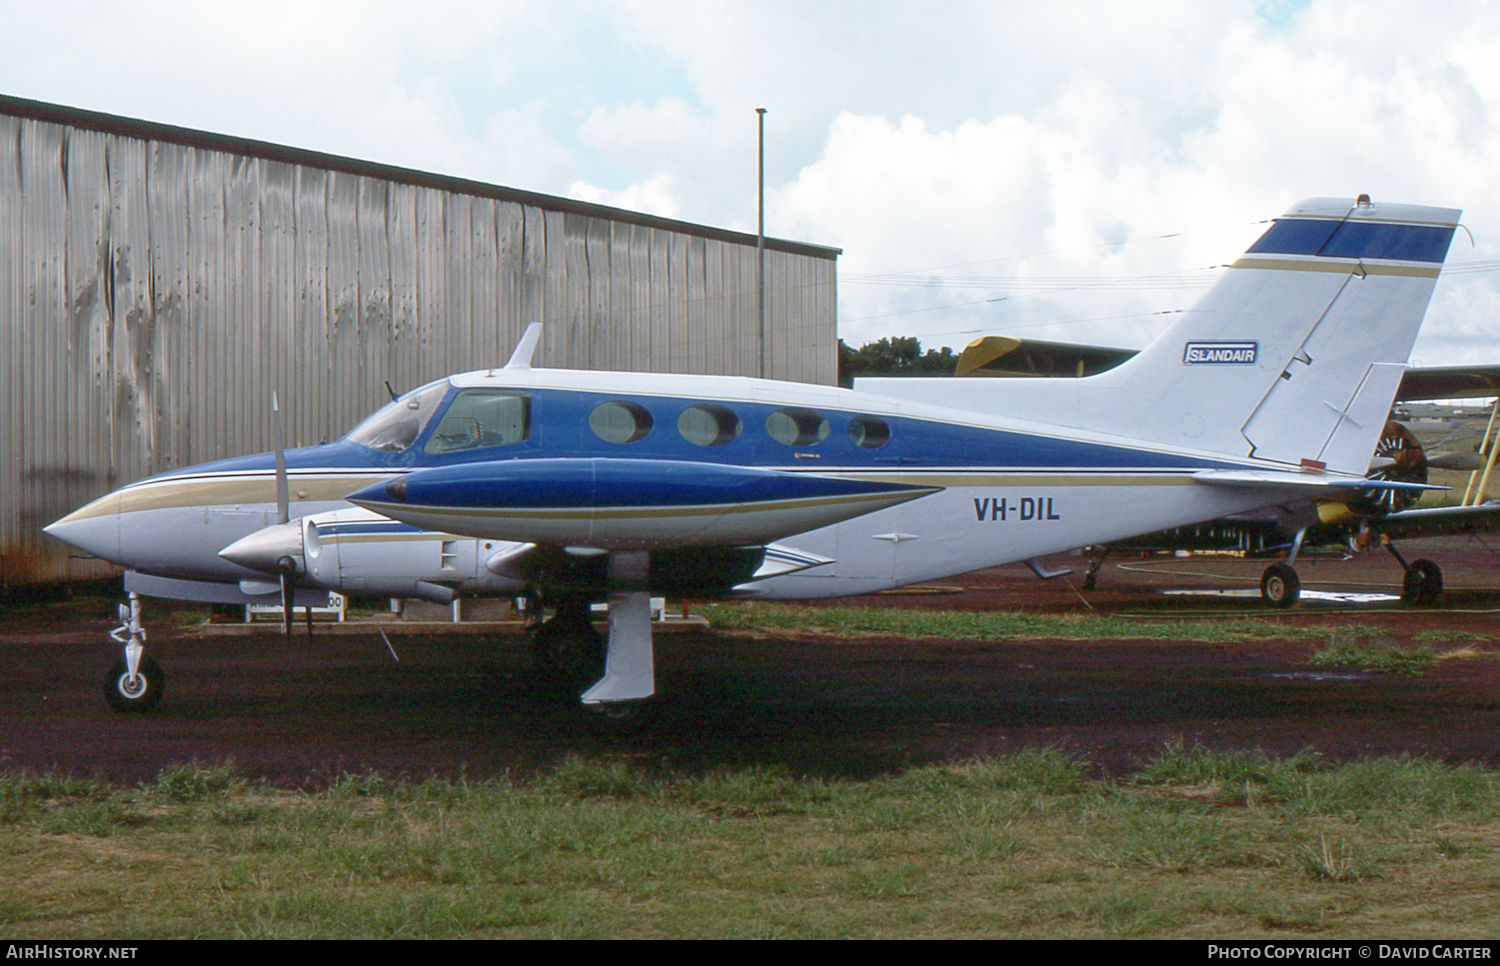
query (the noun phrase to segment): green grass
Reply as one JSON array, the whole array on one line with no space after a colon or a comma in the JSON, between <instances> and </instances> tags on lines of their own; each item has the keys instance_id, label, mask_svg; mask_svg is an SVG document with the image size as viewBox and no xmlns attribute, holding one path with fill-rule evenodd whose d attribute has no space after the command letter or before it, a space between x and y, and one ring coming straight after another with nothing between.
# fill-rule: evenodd
<instances>
[{"instance_id":1,"label":"green grass","mask_svg":"<svg viewBox=\"0 0 1500 966\"><path fill-rule=\"evenodd\" d=\"M878 635L990 641L1036 639L1071 640L1111 639L1186 640L1214 643L1274 638L1298 641L1324 641L1311 655L1310 664L1322 667L1357 667L1374 673L1421 675L1442 659L1487 657L1476 645L1489 642L1484 636L1446 632L1420 632L1411 646L1362 639L1368 634L1363 628L1300 626L1273 619L1181 620L1139 620L1083 614L1046 615L1011 612L928 611L866 607L818 607L757 603L711 604L704 609L712 627L721 630L774 630L823 633L838 636ZM1439 655L1426 645L1461 641L1468 645Z\"/></svg>"},{"instance_id":2,"label":"green grass","mask_svg":"<svg viewBox=\"0 0 1500 966\"><path fill-rule=\"evenodd\" d=\"M1083 763L1053 748L855 782L812 779L765 767L694 774L647 772L612 761L571 758L535 781L391 781L374 774L350 775L317 794L259 787L225 766L187 765L166 770L151 784L130 789L48 774L0 773L0 931L18 938L659 937L1215 937L1328 938L1369 936L1490 937L1500 928L1495 849L1500 821L1500 779L1492 772L1411 759L1386 759L1334 767L1311 753L1278 760L1258 752L1212 753L1177 741L1128 779L1091 780Z\"/></svg>"},{"instance_id":3,"label":"green grass","mask_svg":"<svg viewBox=\"0 0 1500 966\"><path fill-rule=\"evenodd\" d=\"M1390 674L1421 675L1433 667L1439 658L1428 648L1420 645L1404 646L1384 641L1363 642L1352 632L1346 630L1333 633L1326 644L1314 652L1310 659L1312 665L1326 667L1355 667L1375 673Z\"/></svg>"},{"instance_id":4,"label":"green grass","mask_svg":"<svg viewBox=\"0 0 1500 966\"><path fill-rule=\"evenodd\" d=\"M1323 629L1308 629L1270 619L1252 620L1132 620L1115 616L1036 614L1017 612L980 612L934 611L865 607L817 607L761 603L722 603L707 605L703 610L712 627L722 630L761 630L812 631L842 636L869 634L985 640L1038 638L1059 639L1140 639L1218 642L1260 638L1311 639L1328 633Z\"/></svg>"}]
</instances>

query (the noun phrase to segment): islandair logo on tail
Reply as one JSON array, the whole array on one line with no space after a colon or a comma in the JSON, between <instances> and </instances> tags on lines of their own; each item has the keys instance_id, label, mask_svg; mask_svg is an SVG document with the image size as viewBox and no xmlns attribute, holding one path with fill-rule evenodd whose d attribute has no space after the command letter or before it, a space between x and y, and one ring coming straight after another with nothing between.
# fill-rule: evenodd
<instances>
[{"instance_id":1,"label":"islandair logo on tail","mask_svg":"<svg viewBox=\"0 0 1500 966\"><path fill-rule=\"evenodd\" d=\"M1251 341L1241 342L1188 342L1185 347L1183 362L1188 365L1207 364L1254 364L1256 360L1258 343Z\"/></svg>"}]
</instances>

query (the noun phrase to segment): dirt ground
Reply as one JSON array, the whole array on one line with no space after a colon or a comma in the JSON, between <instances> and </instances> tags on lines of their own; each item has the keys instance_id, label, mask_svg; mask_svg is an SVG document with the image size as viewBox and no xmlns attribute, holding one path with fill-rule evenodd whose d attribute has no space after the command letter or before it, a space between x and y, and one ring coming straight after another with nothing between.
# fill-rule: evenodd
<instances>
[{"instance_id":1,"label":"dirt ground","mask_svg":"<svg viewBox=\"0 0 1500 966\"><path fill-rule=\"evenodd\" d=\"M1404 545L1407 558L1427 557L1441 564L1448 590L1436 608L1403 609L1392 600L1307 600L1273 617L1289 626L1361 626L1381 640L1448 650L1472 641L1485 656L1445 660L1419 678L1310 667L1311 644L1278 639L1233 644L1031 640L996 642L730 634L690 628L657 634L659 717L650 731L626 738L595 735L532 673L518 624L465 628L383 621L400 662L370 625L285 643L270 625L245 634L175 623L164 605L150 603L148 649L167 671L166 698L153 714L119 715L101 697L101 677L119 650L106 639L108 607L97 602L0 611L0 764L142 782L172 763L233 761L240 772L289 787L313 786L344 773L370 769L412 777L524 775L575 752L680 768L766 766L825 776L863 776L919 765L1054 744L1092 761L1100 774L1126 774L1171 741L1288 754L1310 748L1335 761L1404 753L1500 767L1500 558L1479 538L1451 538ZM912 590L841 602L897 607L1151 615L1269 616L1254 593L1264 559L1110 558L1094 592L1082 593L1078 575L1042 583L1021 566L999 568ZM1399 592L1400 569L1378 551L1343 560L1334 555L1306 556L1299 566L1305 591Z\"/></svg>"}]
</instances>

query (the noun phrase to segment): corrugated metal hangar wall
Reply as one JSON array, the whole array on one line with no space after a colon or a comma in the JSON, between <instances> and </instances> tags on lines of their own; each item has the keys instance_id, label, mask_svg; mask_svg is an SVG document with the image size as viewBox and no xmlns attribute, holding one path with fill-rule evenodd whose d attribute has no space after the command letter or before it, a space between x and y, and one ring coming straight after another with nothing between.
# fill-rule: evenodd
<instances>
[{"instance_id":1,"label":"corrugated metal hangar wall","mask_svg":"<svg viewBox=\"0 0 1500 966\"><path fill-rule=\"evenodd\" d=\"M557 367L757 375L761 364L754 236L423 173L0 96L0 569L3 585L106 572L99 564L68 559L66 548L39 528L120 484L171 468L271 448L270 395L276 389L286 412L289 446L337 438L387 399L386 382L399 392L454 372L502 365L528 322L547 325L537 363ZM836 248L767 240L767 374L776 379L836 383Z\"/></svg>"}]
</instances>

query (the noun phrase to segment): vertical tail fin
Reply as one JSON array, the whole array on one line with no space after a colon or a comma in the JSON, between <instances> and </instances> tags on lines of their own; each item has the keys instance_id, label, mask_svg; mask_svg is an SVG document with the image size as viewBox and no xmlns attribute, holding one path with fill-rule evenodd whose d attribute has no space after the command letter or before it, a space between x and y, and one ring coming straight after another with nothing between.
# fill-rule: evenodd
<instances>
[{"instance_id":1,"label":"vertical tail fin","mask_svg":"<svg viewBox=\"0 0 1500 966\"><path fill-rule=\"evenodd\" d=\"M1080 379L975 379L914 381L909 390L884 380L866 388L924 401L998 413L1024 414L1044 421L1172 446L1293 465L1312 461L1338 471L1364 473L1379 437L1461 212L1455 209L1372 203L1363 195L1357 200L1311 199L1295 206L1273 224L1194 306L1137 355L1110 371Z\"/></svg>"},{"instance_id":2,"label":"vertical tail fin","mask_svg":"<svg viewBox=\"0 0 1500 966\"><path fill-rule=\"evenodd\" d=\"M1457 210L1403 205L1374 205L1363 195L1359 200L1315 199L1294 206L1239 258L1193 309L1132 360L1117 369L1111 394L1125 394L1135 423L1130 435L1292 465L1310 461L1348 472L1364 473L1387 415L1457 223Z\"/></svg>"}]
</instances>

